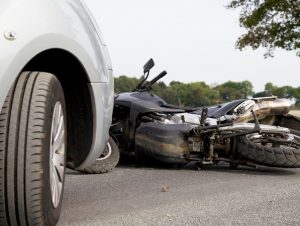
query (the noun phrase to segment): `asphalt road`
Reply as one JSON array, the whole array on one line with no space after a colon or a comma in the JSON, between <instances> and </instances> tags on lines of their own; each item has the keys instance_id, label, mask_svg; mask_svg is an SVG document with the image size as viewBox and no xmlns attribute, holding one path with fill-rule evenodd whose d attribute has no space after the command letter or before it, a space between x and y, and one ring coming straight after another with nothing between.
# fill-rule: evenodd
<instances>
[{"instance_id":1,"label":"asphalt road","mask_svg":"<svg viewBox=\"0 0 300 226\"><path fill-rule=\"evenodd\" d=\"M71 171L67 172L62 214L58 225L98 225L151 225L155 226L162 225L275 225L300 225L300 170L290 169L258 168L245 168L232 170L224 166L198 171L189 168L181 169L165 169L153 167L138 167L126 164L117 168L112 172L102 175L85 175Z\"/></svg>"}]
</instances>

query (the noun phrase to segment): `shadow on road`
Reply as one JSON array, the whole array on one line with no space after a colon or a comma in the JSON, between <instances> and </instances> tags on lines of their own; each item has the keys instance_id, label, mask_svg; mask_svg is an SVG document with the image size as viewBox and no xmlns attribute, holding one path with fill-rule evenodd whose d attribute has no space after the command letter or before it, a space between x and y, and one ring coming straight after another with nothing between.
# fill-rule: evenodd
<instances>
[{"instance_id":1,"label":"shadow on road","mask_svg":"<svg viewBox=\"0 0 300 226\"><path fill-rule=\"evenodd\" d=\"M175 171L181 171L185 170L198 171L214 172L230 174L235 174L258 175L282 176L293 175L299 173L295 169L279 168L260 166L254 167L239 165L237 169L231 169L228 163L221 162L217 165L208 166L210 165L205 166L201 169L198 169L195 165L195 161L185 165L171 164L165 164L154 162L140 162L136 160L133 156L123 156L120 161L117 167L120 169L124 168L129 169L135 169L133 168L140 169L162 170ZM83 174L77 171L69 170L65 173L68 175L81 175Z\"/></svg>"},{"instance_id":2,"label":"shadow on road","mask_svg":"<svg viewBox=\"0 0 300 226\"><path fill-rule=\"evenodd\" d=\"M279 176L288 175L294 175L298 173L294 170L296 169L279 168L260 166L253 167L247 166L239 165L237 169L231 169L228 163L222 162L221 161L218 165L206 166L205 165L202 169L198 169L195 165L195 161L185 165L171 164L165 164L153 162L144 162L142 163L137 161L134 157L130 156L124 156L121 160L117 168L144 168L172 170L182 170L205 171L214 171L227 173L238 174L261 175Z\"/></svg>"}]
</instances>

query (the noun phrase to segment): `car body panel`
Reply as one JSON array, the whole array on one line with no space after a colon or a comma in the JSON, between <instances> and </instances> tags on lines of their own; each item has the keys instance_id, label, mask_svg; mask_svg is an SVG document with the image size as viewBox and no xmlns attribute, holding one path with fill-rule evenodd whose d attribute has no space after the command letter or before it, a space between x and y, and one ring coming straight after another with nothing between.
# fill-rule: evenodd
<instances>
[{"instance_id":1,"label":"car body panel","mask_svg":"<svg viewBox=\"0 0 300 226\"><path fill-rule=\"evenodd\" d=\"M96 32L96 26L90 16L82 2L78 0L1 0L0 5L0 48L1 52L0 57L0 107L1 107L10 88L24 67L30 60L43 51L51 49L62 49L69 52L77 58L84 68L87 73L89 82L91 83L90 87L94 112L95 125L94 132L102 131L100 134L94 135L93 147L88 158L91 161L85 161L80 167L86 166L92 161L90 156L100 155L108 137L108 133L113 105L113 84L112 69L106 45L101 40L101 34ZM10 40L5 37L5 32L12 32L16 34L15 40ZM70 82L72 82L72 78L70 74Z\"/></svg>"},{"instance_id":2,"label":"car body panel","mask_svg":"<svg viewBox=\"0 0 300 226\"><path fill-rule=\"evenodd\" d=\"M75 169L82 170L89 165L96 159L100 156L97 150L104 150L106 143L108 139L108 133L105 131L108 131L111 125L111 118L112 112L112 108L109 106L113 106L114 102L113 96L107 97L106 93L113 88L109 87L113 85L113 80L108 87L102 83L90 83L90 90L93 90L93 98L92 102L97 102L94 111L98 113L93 113L94 117L94 123L101 126L94 127L94 135L93 139L94 141L91 149L94 150L88 155L86 159L82 164ZM99 114L100 111L103 114Z\"/></svg>"}]
</instances>

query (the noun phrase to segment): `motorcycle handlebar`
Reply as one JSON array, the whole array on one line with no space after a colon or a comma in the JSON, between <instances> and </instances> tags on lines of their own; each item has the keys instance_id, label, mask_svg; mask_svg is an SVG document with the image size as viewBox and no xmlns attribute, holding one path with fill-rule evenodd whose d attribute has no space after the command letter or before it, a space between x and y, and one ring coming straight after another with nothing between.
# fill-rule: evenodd
<instances>
[{"instance_id":1,"label":"motorcycle handlebar","mask_svg":"<svg viewBox=\"0 0 300 226\"><path fill-rule=\"evenodd\" d=\"M166 75L168 73L166 71L162 71L162 72L149 82L151 86L155 83L160 79Z\"/></svg>"}]
</instances>

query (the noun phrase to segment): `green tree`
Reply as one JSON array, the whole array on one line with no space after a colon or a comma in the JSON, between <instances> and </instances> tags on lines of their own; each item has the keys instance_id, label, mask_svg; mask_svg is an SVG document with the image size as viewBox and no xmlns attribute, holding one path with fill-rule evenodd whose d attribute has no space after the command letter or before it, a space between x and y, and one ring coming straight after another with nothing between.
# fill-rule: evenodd
<instances>
[{"instance_id":1,"label":"green tree","mask_svg":"<svg viewBox=\"0 0 300 226\"><path fill-rule=\"evenodd\" d=\"M236 44L237 48L243 50L247 45L255 49L262 47L267 49L265 56L273 56L273 52L275 48L281 48L289 51L296 50L298 56L300 56L300 4L299 0L232 0L227 7L232 9L239 8L241 9L240 18L240 25L247 29L247 33L243 34L238 40Z\"/></svg>"},{"instance_id":2,"label":"green tree","mask_svg":"<svg viewBox=\"0 0 300 226\"><path fill-rule=\"evenodd\" d=\"M133 77L129 77L122 75L122 76L115 78L114 79L114 83L115 91L116 93L129 92L133 90L137 85L139 83L139 79Z\"/></svg>"},{"instance_id":3,"label":"green tree","mask_svg":"<svg viewBox=\"0 0 300 226\"><path fill-rule=\"evenodd\" d=\"M273 95L274 90L277 88L277 87L272 84L274 83L269 83L271 82L265 84L265 94L268 96Z\"/></svg>"},{"instance_id":4,"label":"green tree","mask_svg":"<svg viewBox=\"0 0 300 226\"><path fill-rule=\"evenodd\" d=\"M265 91L260 91L262 92L258 92L253 95L254 98L262 97L266 97L271 95L267 95Z\"/></svg>"},{"instance_id":5,"label":"green tree","mask_svg":"<svg viewBox=\"0 0 300 226\"><path fill-rule=\"evenodd\" d=\"M273 95L278 97L281 98L285 98L290 99L295 101L295 105L298 106L300 106L300 87L294 88L290 86L284 86L280 87L276 86L272 83L266 83L265 86L265 90L261 92L255 93L253 97L264 97Z\"/></svg>"},{"instance_id":6,"label":"green tree","mask_svg":"<svg viewBox=\"0 0 300 226\"><path fill-rule=\"evenodd\" d=\"M229 81L217 86L216 85L216 90L218 90L220 94L220 102L229 101L237 99L248 98L248 97L253 95L254 94L253 90L253 86L251 82L247 81L237 82Z\"/></svg>"},{"instance_id":7,"label":"green tree","mask_svg":"<svg viewBox=\"0 0 300 226\"><path fill-rule=\"evenodd\" d=\"M280 87L276 86L272 83L265 83L265 91L254 94L251 82L247 81L237 82L229 81L219 85L210 86L203 82L184 83L176 81L172 81L168 86L163 82L156 83L153 87L153 93L159 96L167 102L171 104L182 106L195 106L193 107L213 105L226 102L237 99L247 98L253 95L255 97L262 97L274 95L283 98L288 98L294 100L296 105L300 106L300 87L296 88L289 86L284 86ZM133 90L139 82L141 80L134 77L122 76L115 78L115 92L119 93L124 92L129 92Z\"/></svg>"},{"instance_id":8,"label":"green tree","mask_svg":"<svg viewBox=\"0 0 300 226\"><path fill-rule=\"evenodd\" d=\"M272 84L274 83L266 83L265 86L265 92L264 90L265 96L272 96L270 95L278 96L280 98L293 98L295 93L294 90L294 88L290 86L285 86L279 87Z\"/></svg>"},{"instance_id":9,"label":"green tree","mask_svg":"<svg viewBox=\"0 0 300 226\"><path fill-rule=\"evenodd\" d=\"M293 97L294 97L296 102L295 103L296 106L300 106L300 87L296 88L294 88L292 92L293 92Z\"/></svg>"}]
</instances>

